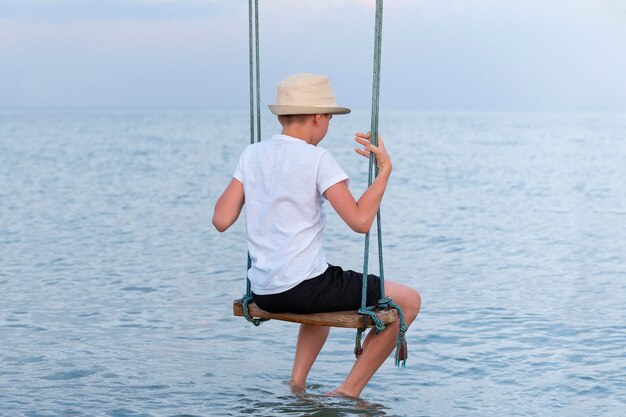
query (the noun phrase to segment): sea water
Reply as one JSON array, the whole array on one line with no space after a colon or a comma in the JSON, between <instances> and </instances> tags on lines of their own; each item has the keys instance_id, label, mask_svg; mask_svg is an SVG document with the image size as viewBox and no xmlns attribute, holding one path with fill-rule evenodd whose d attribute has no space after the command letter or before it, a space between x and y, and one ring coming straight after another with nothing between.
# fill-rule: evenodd
<instances>
[{"instance_id":1,"label":"sea water","mask_svg":"<svg viewBox=\"0 0 626 417\"><path fill-rule=\"evenodd\" d=\"M405 369L394 368L392 358L385 362L357 401L323 396L342 382L353 363L354 330L334 329L311 372L306 393L293 394L287 385L298 326L273 320L257 328L232 315L232 300L244 294L246 253L242 219L223 235L211 227L212 209L250 137L247 112L177 109L4 109L0 111L0 415L13 416L227 416L623 416L626 405L626 120L625 114L434 113L381 112L380 129L395 166L381 210L385 277L417 288L423 296L423 311L408 332L409 358ZM354 152L353 133L370 129L367 112L333 118L328 136L323 142L351 177L351 190L358 196L366 187L367 161ZM330 209L325 244L330 262L349 268L362 269L363 236L352 233ZM263 137L276 133L279 126L268 114L263 117ZM378 272L375 249L371 269Z\"/></svg>"}]
</instances>

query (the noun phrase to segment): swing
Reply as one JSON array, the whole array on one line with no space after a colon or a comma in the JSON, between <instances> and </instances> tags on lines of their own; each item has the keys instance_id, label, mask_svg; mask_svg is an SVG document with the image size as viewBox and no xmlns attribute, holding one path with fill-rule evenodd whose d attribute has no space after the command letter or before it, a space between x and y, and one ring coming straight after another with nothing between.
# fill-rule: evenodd
<instances>
[{"instance_id":1,"label":"swing","mask_svg":"<svg viewBox=\"0 0 626 417\"><path fill-rule=\"evenodd\" d=\"M246 292L242 299L233 300L234 315L243 317L256 326L270 319L304 324L357 329L354 353L358 357L362 351L361 342L363 332L368 328L373 328L376 333L383 331L387 325L399 320L400 326L396 351L396 366L405 366L407 355L405 335L407 328L402 309L389 298L385 297L380 209L376 214L381 293L381 298L375 306L366 306L367 279L362 279L362 291L361 308L355 311L330 312L305 314L283 313L270 313L261 309L254 303L249 279L247 279ZM251 144L260 141L260 88L258 0L254 0L254 35L255 41L254 54L257 58L253 66L253 11L252 0L249 0L249 58L250 80L250 128ZM372 105L371 126L371 140L374 145L378 146L378 130L380 66L383 0L376 0L376 7ZM363 278L368 276L370 232L365 233ZM378 175L378 169L375 162L375 157L372 152L369 162L368 186L372 184L374 176ZM254 84L256 75L256 141L255 138ZM251 260L248 253L247 270L251 269Z\"/></svg>"}]
</instances>

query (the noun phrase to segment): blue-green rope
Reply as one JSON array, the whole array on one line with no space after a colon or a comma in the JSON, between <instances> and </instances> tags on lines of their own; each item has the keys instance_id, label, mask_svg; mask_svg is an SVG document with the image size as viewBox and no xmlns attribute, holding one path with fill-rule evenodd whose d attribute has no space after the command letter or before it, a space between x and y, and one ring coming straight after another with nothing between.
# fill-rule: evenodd
<instances>
[{"instance_id":1,"label":"blue-green rope","mask_svg":"<svg viewBox=\"0 0 626 417\"><path fill-rule=\"evenodd\" d=\"M397 310L399 318L399 331L396 349L396 366L406 366L407 351L405 335L407 328L402 310L397 304L393 303L389 297L385 297L381 216L378 208L376 216L380 281L380 287L381 299L377 301L376 306L367 306L367 279L369 263L370 232L366 233L365 237L363 271L362 296L361 307L358 311L359 314L371 316L374 326L374 330L376 334L385 329L385 325L376 315L375 308L384 309L393 308ZM375 27L375 43L374 48L372 102L370 140L374 145L378 147L378 134L379 102L382 35L383 0L377 0L376 4ZM368 186L372 184L374 177L378 175L378 168L376 162L375 155L371 152L369 162ZM357 329L355 348L357 358L362 351L361 344L361 339L365 329Z\"/></svg>"},{"instance_id":2,"label":"blue-green rope","mask_svg":"<svg viewBox=\"0 0 626 417\"><path fill-rule=\"evenodd\" d=\"M259 0L254 0L254 38L256 42L256 125L257 129L256 132L257 142L261 142L261 66L259 58Z\"/></svg>"},{"instance_id":3,"label":"blue-green rope","mask_svg":"<svg viewBox=\"0 0 626 417\"><path fill-rule=\"evenodd\" d=\"M258 0L255 0L254 9L254 14L253 9L252 0L249 0L249 61L250 83L250 140L251 144L260 141L261 130L260 111L260 87L259 52L259 32L258 9ZM256 326L258 326L269 319L252 318L249 313L248 304L253 301L250 279L246 277L246 292L243 297L242 304L245 318ZM255 136L255 122L254 81L256 73L256 139ZM251 259L248 252L247 261L246 276L251 267ZM253 19L254 21L254 37L256 40L255 48L253 48ZM256 61L252 58L256 55Z\"/></svg>"},{"instance_id":4,"label":"blue-green rope","mask_svg":"<svg viewBox=\"0 0 626 417\"><path fill-rule=\"evenodd\" d=\"M253 29L253 21L252 17L253 13L252 4L252 0L249 0L249 76L250 78L249 83L250 115L250 142L253 143L255 142L255 133L254 128L255 124L254 111L254 66L253 53L254 55L253 46L253 35L252 37Z\"/></svg>"}]
</instances>

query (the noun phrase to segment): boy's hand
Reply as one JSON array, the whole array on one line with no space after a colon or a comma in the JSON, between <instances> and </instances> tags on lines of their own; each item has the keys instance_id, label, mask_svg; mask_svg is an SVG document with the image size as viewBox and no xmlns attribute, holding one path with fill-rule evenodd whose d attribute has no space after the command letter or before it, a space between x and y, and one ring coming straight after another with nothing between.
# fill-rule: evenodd
<instances>
[{"instance_id":1,"label":"boy's hand","mask_svg":"<svg viewBox=\"0 0 626 417\"><path fill-rule=\"evenodd\" d=\"M363 146L363 149L355 148L355 151L359 154L367 158L370 158L370 153L374 153L379 171L389 173L391 170L392 164L381 137L378 138L378 146L373 145L370 141L370 132L366 133L357 133L355 135L355 141Z\"/></svg>"}]
</instances>

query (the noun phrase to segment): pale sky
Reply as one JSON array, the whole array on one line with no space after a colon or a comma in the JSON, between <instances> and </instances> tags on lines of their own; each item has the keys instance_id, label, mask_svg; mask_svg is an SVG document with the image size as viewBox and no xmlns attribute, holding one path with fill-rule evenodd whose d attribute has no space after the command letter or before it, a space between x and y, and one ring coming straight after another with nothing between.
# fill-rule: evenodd
<instances>
[{"instance_id":1,"label":"pale sky","mask_svg":"<svg viewBox=\"0 0 626 417\"><path fill-rule=\"evenodd\" d=\"M485 111L626 111L626 0L386 0L383 25L381 104L382 109ZM248 109L248 0L0 0L0 106L198 106L219 109ZM273 101L277 81L295 72L311 72L330 75L340 105L364 110L370 107L372 74L374 2L369 0L260 0L262 100L264 109Z\"/></svg>"}]
</instances>

